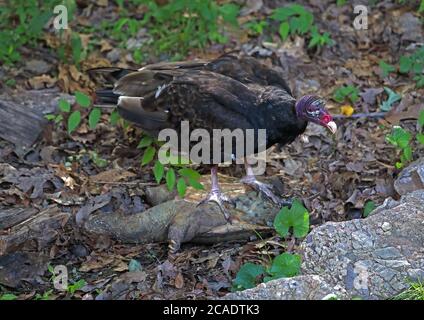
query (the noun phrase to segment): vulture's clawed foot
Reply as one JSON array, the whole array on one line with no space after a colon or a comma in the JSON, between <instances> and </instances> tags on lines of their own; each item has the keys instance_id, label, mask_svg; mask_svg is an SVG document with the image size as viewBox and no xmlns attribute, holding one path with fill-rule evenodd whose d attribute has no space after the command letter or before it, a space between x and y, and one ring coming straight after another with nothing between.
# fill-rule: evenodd
<instances>
[{"instance_id":1,"label":"vulture's clawed foot","mask_svg":"<svg viewBox=\"0 0 424 320\"><path fill-rule=\"evenodd\" d=\"M197 206L210 202L212 202L216 203L219 207L225 218L227 222L231 224L231 220L230 215L224 204L226 202L231 204L234 205L234 201L229 198L229 197L222 193L218 190L212 190L208 195L206 198L199 202Z\"/></svg>"},{"instance_id":2,"label":"vulture's clawed foot","mask_svg":"<svg viewBox=\"0 0 424 320\"><path fill-rule=\"evenodd\" d=\"M275 194L272 189L273 189L273 186L269 184L264 183L257 180L255 176L251 176L247 175L240 180L240 182L251 187L262 194L271 201L280 206L290 206L292 203L292 201L283 199Z\"/></svg>"}]
</instances>

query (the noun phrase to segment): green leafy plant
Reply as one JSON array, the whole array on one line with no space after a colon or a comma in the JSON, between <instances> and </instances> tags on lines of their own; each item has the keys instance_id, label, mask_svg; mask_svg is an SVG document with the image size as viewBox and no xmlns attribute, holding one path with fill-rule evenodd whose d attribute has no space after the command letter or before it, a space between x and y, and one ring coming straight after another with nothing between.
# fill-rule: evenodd
<instances>
[{"instance_id":1,"label":"green leafy plant","mask_svg":"<svg viewBox=\"0 0 424 320\"><path fill-rule=\"evenodd\" d=\"M419 47L413 54L409 55L402 56L399 61L399 72L403 74L411 74L414 76L413 78L416 82L417 87L419 88L424 86L424 77L423 73L424 67L424 46Z\"/></svg>"},{"instance_id":2,"label":"green leafy plant","mask_svg":"<svg viewBox=\"0 0 424 320\"><path fill-rule=\"evenodd\" d=\"M266 282L277 279L285 277L292 277L298 275L300 271L301 263L301 257L297 254L284 253L276 257L275 257L270 268L266 270L270 276L264 278L264 282Z\"/></svg>"},{"instance_id":3,"label":"green leafy plant","mask_svg":"<svg viewBox=\"0 0 424 320\"><path fill-rule=\"evenodd\" d=\"M94 163L97 167L102 168L106 167L108 165L108 161L107 160L100 157L97 152L93 151L89 151L90 160Z\"/></svg>"},{"instance_id":4,"label":"green leafy plant","mask_svg":"<svg viewBox=\"0 0 424 320\"><path fill-rule=\"evenodd\" d=\"M239 270L233 282L233 290L237 291L240 290L249 289L255 287L259 282L260 278L265 272L265 268L264 266L251 263L245 263Z\"/></svg>"},{"instance_id":5,"label":"green leafy plant","mask_svg":"<svg viewBox=\"0 0 424 320\"><path fill-rule=\"evenodd\" d=\"M333 98L336 102L341 103L345 102L347 99L353 104L357 102L359 98L359 89L352 85L348 85L346 86L342 86L336 89L333 94Z\"/></svg>"},{"instance_id":6,"label":"green leafy plant","mask_svg":"<svg viewBox=\"0 0 424 320\"><path fill-rule=\"evenodd\" d=\"M169 192L176 188L180 197L184 197L188 186L190 186L198 190L204 189L203 185L200 182L201 175L195 170L183 164L182 158L177 158L174 164L169 164L165 167L158 159L154 162L153 171L154 177L158 185L164 178ZM145 134L138 145L138 148L143 149L144 151L141 162L142 167L154 161L155 155L158 155L158 150L160 146L159 142Z\"/></svg>"},{"instance_id":7,"label":"green leafy plant","mask_svg":"<svg viewBox=\"0 0 424 320\"><path fill-rule=\"evenodd\" d=\"M91 105L91 101L90 97L85 94L81 92L75 92L75 100L76 102L73 107L67 100L60 99L58 105L60 112L59 114L49 114L44 117L49 120L54 121L55 124L59 124L67 118L67 130L70 135L77 129L81 122L82 118L80 107L88 109ZM89 125L91 129L94 129L100 119L101 113L99 108L93 108L89 114Z\"/></svg>"},{"instance_id":8,"label":"green leafy plant","mask_svg":"<svg viewBox=\"0 0 424 320\"><path fill-rule=\"evenodd\" d=\"M408 75L412 75L417 87L420 88L424 86L424 77L423 73L424 67L424 46L420 46L413 54L401 56L399 62L399 66L395 66L387 63L382 60L378 63L382 72L383 77L387 77L391 73L398 72L402 74Z\"/></svg>"},{"instance_id":9,"label":"green leafy plant","mask_svg":"<svg viewBox=\"0 0 424 320\"><path fill-rule=\"evenodd\" d=\"M380 107L381 110L386 112L391 110L393 104L401 99L401 96L389 88L388 87L384 87L384 89L388 96L387 100L383 101Z\"/></svg>"},{"instance_id":10,"label":"green leafy plant","mask_svg":"<svg viewBox=\"0 0 424 320\"><path fill-rule=\"evenodd\" d=\"M322 34L318 32L318 27L314 25L314 15L311 13L302 6L297 4L294 4L278 8L274 10L270 18L279 22L279 34L283 41L287 39L291 35L305 35L310 34L311 38L308 46L311 48L317 46L332 45L333 41L330 39L330 35L326 32Z\"/></svg>"},{"instance_id":11,"label":"green leafy plant","mask_svg":"<svg viewBox=\"0 0 424 320\"><path fill-rule=\"evenodd\" d=\"M73 21L73 14L76 8L75 0L18 0L14 1L9 1L0 3L0 39L2 39L2 46L0 46L0 62L8 65L12 65L22 60L21 55L21 47L33 48L36 47L38 42L43 38L46 24L54 15L53 9L56 5L63 4L68 8L68 22ZM86 52L82 49L81 40L77 34L73 34L71 30L71 37L69 43L63 39L63 44L67 44L72 54L73 61L76 65L82 60ZM65 48L61 47L63 59L65 55ZM61 29L60 35L64 35Z\"/></svg>"},{"instance_id":12,"label":"green leafy plant","mask_svg":"<svg viewBox=\"0 0 424 320\"><path fill-rule=\"evenodd\" d=\"M297 34L302 35L306 34L311 29L313 25L314 19L313 15L302 6L297 4L293 4L288 6L275 9L271 17L273 19L280 22L279 33L282 39L286 40L289 35L293 35Z\"/></svg>"},{"instance_id":13,"label":"green leafy plant","mask_svg":"<svg viewBox=\"0 0 424 320\"><path fill-rule=\"evenodd\" d=\"M243 25L249 30L250 34L251 34L255 36L263 34L264 30L268 27L268 23L264 20L257 20L253 21L250 21Z\"/></svg>"},{"instance_id":14,"label":"green leafy plant","mask_svg":"<svg viewBox=\"0 0 424 320\"><path fill-rule=\"evenodd\" d=\"M382 72L383 77L386 77L391 73L396 71L396 67L385 62L386 61L380 60L379 65L380 68Z\"/></svg>"},{"instance_id":15,"label":"green leafy plant","mask_svg":"<svg viewBox=\"0 0 424 320\"><path fill-rule=\"evenodd\" d=\"M73 296L75 293L76 292L80 290L85 286L87 285L87 282L83 279L81 279L68 286L67 290L70 295Z\"/></svg>"},{"instance_id":16,"label":"green leafy plant","mask_svg":"<svg viewBox=\"0 0 424 320\"><path fill-rule=\"evenodd\" d=\"M118 20L113 27L112 34L115 38L122 40L122 37L135 36L141 28L146 28L148 33L152 39L142 44L142 47L135 50L133 56L136 60L141 61L143 58L143 54L152 50L156 55L164 52L173 54L176 59L186 55L189 50L193 48L202 48L212 42L225 43L229 40L227 34L230 30L230 26L238 26L237 17L239 13L239 8L236 4L230 3L219 3L215 1L191 0L178 0L170 1L163 5L159 5L155 1L145 0L138 0L136 3L145 7L145 12L143 19L139 20L134 18L129 15ZM125 15L125 9L120 13Z\"/></svg>"},{"instance_id":17,"label":"green leafy plant","mask_svg":"<svg viewBox=\"0 0 424 320\"><path fill-rule=\"evenodd\" d=\"M49 290L47 291L42 294L37 293L34 299L35 300L51 300L51 296L53 292L53 290Z\"/></svg>"},{"instance_id":18,"label":"green leafy plant","mask_svg":"<svg viewBox=\"0 0 424 320\"><path fill-rule=\"evenodd\" d=\"M291 231L296 238L300 238L305 237L309 230L309 214L300 201L294 200L292 205L290 209L287 207L283 207L276 216L274 220L274 227L277 233L282 237L288 237Z\"/></svg>"},{"instance_id":19,"label":"green leafy plant","mask_svg":"<svg viewBox=\"0 0 424 320\"><path fill-rule=\"evenodd\" d=\"M24 46L34 46L37 40L42 36L43 28L53 14L52 8L61 2L58 0L47 0L42 2L35 0L18 0L0 4L0 39L2 39L2 44L0 47L0 63L11 65L21 60L20 48Z\"/></svg>"},{"instance_id":20,"label":"green leafy plant","mask_svg":"<svg viewBox=\"0 0 424 320\"><path fill-rule=\"evenodd\" d=\"M0 296L0 301L6 301L17 300L18 297L16 295L12 294L4 294Z\"/></svg>"},{"instance_id":21,"label":"green leafy plant","mask_svg":"<svg viewBox=\"0 0 424 320\"><path fill-rule=\"evenodd\" d=\"M385 136L387 141L401 151L400 161L396 162L395 166L399 169L405 166L412 158L412 149L410 145L410 140L411 142L412 137L411 133L404 129L399 126L394 126L391 133Z\"/></svg>"},{"instance_id":22,"label":"green leafy plant","mask_svg":"<svg viewBox=\"0 0 424 320\"><path fill-rule=\"evenodd\" d=\"M251 263L247 263L242 266L236 276L233 282L233 291L243 290L254 287L263 280L265 282L284 277L292 277L300 273L301 259L300 255L287 252L284 252L273 259L268 267ZM307 235L309 228L309 214L300 201L295 200L290 208L286 207L282 208L275 218L274 223L274 227L276 231L281 237L285 238L292 234L296 238L302 238Z\"/></svg>"},{"instance_id":23,"label":"green leafy plant","mask_svg":"<svg viewBox=\"0 0 424 320\"><path fill-rule=\"evenodd\" d=\"M325 33L321 34L316 26L311 27L311 39L308 45L309 48L316 47L314 46L322 47L325 45L331 46L335 42L330 38L330 34L327 32L323 32Z\"/></svg>"},{"instance_id":24,"label":"green leafy plant","mask_svg":"<svg viewBox=\"0 0 424 320\"><path fill-rule=\"evenodd\" d=\"M400 169L410 162L413 158L413 134L399 126L393 126L391 133L386 135L386 141L395 147L400 153L400 160L395 163L396 168ZM424 136L423 132L424 124L424 108L419 112L419 116L417 122L418 131L415 136L416 140L419 144L424 145Z\"/></svg>"},{"instance_id":25,"label":"green leafy plant","mask_svg":"<svg viewBox=\"0 0 424 320\"><path fill-rule=\"evenodd\" d=\"M128 271L131 272L135 272L142 271L142 266L138 260L132 259L129 262L128 267Z\"/></svg>"},{"instance_id":26,"label":"green leafy plant","mask_svg":"<svg viewBox=\"0 0 424 320\"><path fill-rule=\"evenodd\" d=\"M393 300L419 300L423 301L424 299L424 283L419 281L417 282L411 282L409 283L410 287L406 290L394 297Z\"/></svg>"},{"instance_id":27,"label":"green leafy plant","mask_svg":"<svg viewBox=\"0 0 424 320\"><path fill-rule=\"evenodd\" d=\"M363 216L364 218L368 217L371 212L376 208L376 204L373 201L369 200L370 201L366 201L363 210Z\"/></svg>"}]
</instances>

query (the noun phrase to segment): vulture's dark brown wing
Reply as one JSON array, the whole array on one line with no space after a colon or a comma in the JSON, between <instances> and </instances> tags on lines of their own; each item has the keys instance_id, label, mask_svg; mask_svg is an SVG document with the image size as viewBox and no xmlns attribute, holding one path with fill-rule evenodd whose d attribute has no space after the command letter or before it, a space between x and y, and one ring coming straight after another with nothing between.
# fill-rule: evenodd
<instances>
[{"instance_id":1,"label":"vulture's dark brown wing","mask_svg":"<svg viewBox=\"0 0 424 320\"><path fill-rule=\"evenodd\" d=\"M273 86L278 87L284 90L289 94L292 95L290 88L285 81L282 73L268 67L254 58L249 56L243 56L239 57L232 54L226 54L218 58L209 62L205 67L206 69L232 78L245 84L254 84L266 86Z\"/></svg>"},{"instance_id":2,"label":"vulture's dark brown wing","mask_svg":"<svg viewBox=\"0 0 424 320\"><path fill-rule=\"evenodd\" d=\"M190 129L203 128L208 130L224 128L238 128L245 129L254 127L255 117L255 106L258 95L247 86L229 77L208 71L198 70L182 70L178 69L154 70L147 68L140 71L129 74L120 79L115 86L114 93L120 95L118 109L122 116L148 131L155 131L167 128L179 128L181 121L186 120L190 122Z\"/></svg>"},{"instance_id":3,"label":"vulture's dark brown wing","mask_svg":"<svg viewBox=\"0 0 424 320\"><path fill-rule=\"evenodd\" d=\"M159 70L163 71L168 70L203 70L210 71L227 76L244 84L256 84L266 86L275 86L285 90L288 94L292 95L290 88L285 81L282 73L268 67L254 58L249 56L237 56L232 53L225 54L213 60L200 60L177 62L164 62L145 66L141 70Z\"/></svg>"}]
</instances>

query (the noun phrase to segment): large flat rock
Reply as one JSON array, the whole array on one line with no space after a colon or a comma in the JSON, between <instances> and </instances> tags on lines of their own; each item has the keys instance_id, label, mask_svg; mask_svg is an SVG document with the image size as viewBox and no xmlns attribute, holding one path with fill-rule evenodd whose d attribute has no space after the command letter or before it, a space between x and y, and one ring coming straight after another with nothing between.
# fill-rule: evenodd
<instances>
[{"instance_id":1,"label":"large flat rock","mask_svg":"<svg viewBox=\"0 0 424 320\"><path fill-rule=\"evenodd\" d=\"M314 229L301 244L303 258L302 275L288 279L279 279L260 285L255 288L227 295L226 299L321 299L331 293L342 299L350 299L356 297L364 299L386 299L394 296L407 288L409 280L416 281L424 281L424 190L419 190L402 197L400 201L388 199L367 218L336 223L330 222Z\"/></svg>"}]
</instances>

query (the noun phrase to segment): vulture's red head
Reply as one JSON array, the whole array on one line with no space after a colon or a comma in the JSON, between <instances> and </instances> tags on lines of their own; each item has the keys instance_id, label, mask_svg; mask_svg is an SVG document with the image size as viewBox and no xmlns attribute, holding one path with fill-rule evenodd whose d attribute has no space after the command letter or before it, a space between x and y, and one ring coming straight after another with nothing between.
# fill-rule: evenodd
<instances>
[{"instance_id":1,"label":"vulture's red head","mask_svg":"<svg viewBox=\"0 0 424 320\"><path fill-rule=\"evenodd\" d=\"M337 131L337 126L333 119L331 115L325 107L324 101L320 98L316 96L310 95L306 95L301 98L297 101L295 106L297 115L300 118L307 121L310 121L325 127L333 134Z\"/></svg>"}]
</instances>

